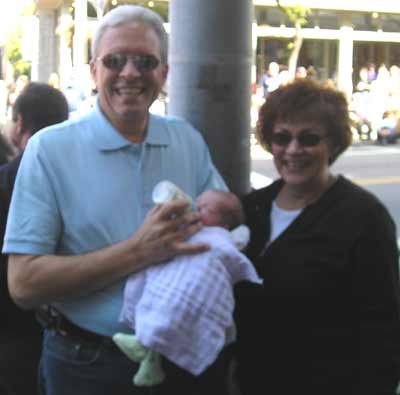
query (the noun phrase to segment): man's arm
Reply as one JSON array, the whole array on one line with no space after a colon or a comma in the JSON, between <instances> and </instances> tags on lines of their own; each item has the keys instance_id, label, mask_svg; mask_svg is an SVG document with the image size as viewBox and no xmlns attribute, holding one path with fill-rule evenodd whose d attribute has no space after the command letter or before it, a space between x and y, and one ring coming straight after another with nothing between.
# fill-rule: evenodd
<instances>
[{"instance_id":1,"label":"man's arm","mask_svg":"<svg viewBox=\"0 0 400 395\"><path fill-rule=\"evenodd\" d=\"M147 216L143 224L131 238L103 249L83 255L71 256L11 254L9 258L9 266L8 277L10 293L15 302L23 308L32 308L42 304L66 299L93 292L113 283L131 273L139 271L151 265L165 260L180 254L192 254L201 252L209 248L206 244L189 244L184 241L201 228L198 213L190 212L183 215L171 215L181 213L187 206L187 202L179 199L170 203L154 207Z\"/></svg>"}]
</instances>

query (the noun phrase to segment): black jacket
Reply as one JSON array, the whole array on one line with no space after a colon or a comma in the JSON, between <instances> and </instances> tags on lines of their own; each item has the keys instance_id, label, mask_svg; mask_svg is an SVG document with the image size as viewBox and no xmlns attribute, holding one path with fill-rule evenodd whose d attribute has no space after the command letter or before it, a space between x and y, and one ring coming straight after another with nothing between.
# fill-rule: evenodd
<instances>
[{"instance_id":1,"label":"black jacket","mask_svg":"<svg viewBox=\"0 0 400 395\"><path fill-rule=\"evenodd\" d=\"M284 182L280 180L265 188L249 194L243 201L252 237L247 252L264 281L263 287L241 282L236 288L237 305L235 315L238 332L237 352L239 381L244 395L270 394L275 395L303 394L312 395L376 395L393 394L399 378L397 365L400 354L400 303L397 242L395 226L386 208L371 194L340 176L336 183L315 203L307 207L283 233L263 252L265 244L269 238L271 204Z\"/></svg>"},{"instance_id":2,"label":"black jacket","mask_svg":"<svg viewBox=\"0 0 400 395\"><path fill-rule=\"evenodd\" d=\"M0 253L0 329L0 333L10 332L14 334L18 333L41 337L41 328L35 319L33 311L24 311L15 305L10 297L7 284L7 264L8 256ZM7 217L12 193L17 172L22 156L22 154L0 167L0 252L2 249Z\"/></svg>"}]
</instances>

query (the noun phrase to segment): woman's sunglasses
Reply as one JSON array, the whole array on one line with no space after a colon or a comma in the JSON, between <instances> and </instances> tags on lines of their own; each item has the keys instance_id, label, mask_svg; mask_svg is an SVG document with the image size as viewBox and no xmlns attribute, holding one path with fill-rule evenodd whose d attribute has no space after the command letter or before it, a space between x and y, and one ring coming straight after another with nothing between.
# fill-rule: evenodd
<instances>
[{"instance_id":1,"label":"woman's sunglasses","mask_svg":"<svg viewBox=\"0 0 400 395\"><path fill-rule=\"evenodd\" d=\"M306 132L301 133L297 136L293 136L287 132L278 132L271 135L271 143L280 146L285 147L289 145L293 139L296 139L299 144L304 147L313 147L319 145L320 143L327 136L322 136L318 134L314 133Z\"/></svg>"},{"instance_id":2,"label":"woman's sunglasses","mask_svg":"<svg viewBox=\"0 0 400 395\"><path fill-rule=\"evenodd\" d=\"M128 61L128 59L131 59L136 69L141 73L147 73L153 71L160 63L159 59L152 55L144 55L138 54L132 55L117 53L113 53L97 58L107 69L120 72L124 68Z\"/></svg>"}]
</instances>

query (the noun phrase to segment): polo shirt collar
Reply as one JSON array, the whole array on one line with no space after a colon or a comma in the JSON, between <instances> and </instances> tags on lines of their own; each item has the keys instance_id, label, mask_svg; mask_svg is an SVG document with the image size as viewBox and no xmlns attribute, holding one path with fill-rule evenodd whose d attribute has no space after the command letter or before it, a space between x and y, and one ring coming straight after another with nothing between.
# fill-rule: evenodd
<instances>
[{"instance_id":1,"label":"polo shirt collar","mask_svg":"<svg viewBox=\"0 0 400 395\"><path fill-rule=\"evenodd\" d=\"M100 150L107 151L118 150L132 145L133 143L128 140L121 135L109 121L102 112L97 101L93 111L90 116L94 126L93 131L93 137L94 143ZM164 145L168 145L170 141L165 124L160 117L150 113L149 116L148 129L144 143L147 145L153 145L157 146Z\"/></svg>"},{"instance_id":2,"label":"polo shirt collar","mask_svg":"<svg viewBox=\"0 0 400 395\"><path fill-rule=\"evenodd\" d=\"M150 113L149 116L148 128L146 136L145 143L149 145L162 146L169 145L170 141L169 135L166 124L165 120L161 117Z\"/></svg>"}]
</instances>

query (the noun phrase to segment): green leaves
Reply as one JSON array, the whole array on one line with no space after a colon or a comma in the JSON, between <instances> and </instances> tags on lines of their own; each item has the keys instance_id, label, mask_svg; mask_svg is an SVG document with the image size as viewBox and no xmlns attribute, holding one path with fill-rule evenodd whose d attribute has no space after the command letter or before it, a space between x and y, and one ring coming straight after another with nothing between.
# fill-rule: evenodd
<instances>
[{"instance_id":1,"label":"green leaves","mask_svg":"<svg viewBox=\"0 0 400 395\"><path fill-rule=\"evenodd\" d=\"M307 22L307 18L311 13L311 9L302 5L298 4L293 6L284 6L281 4L281 0L276 0L277 5L280 10L284 12L291 22L293 22L295 25L298 24L303 27Z\"/></svg>"}]
</instances>

